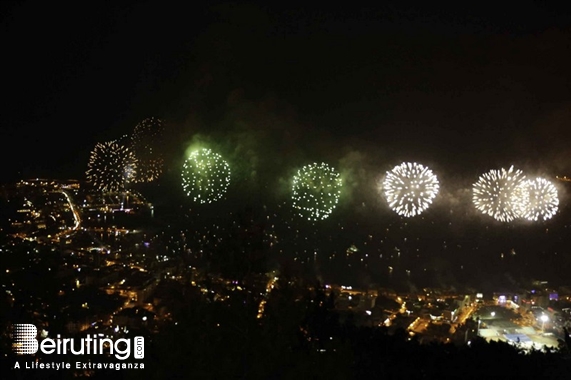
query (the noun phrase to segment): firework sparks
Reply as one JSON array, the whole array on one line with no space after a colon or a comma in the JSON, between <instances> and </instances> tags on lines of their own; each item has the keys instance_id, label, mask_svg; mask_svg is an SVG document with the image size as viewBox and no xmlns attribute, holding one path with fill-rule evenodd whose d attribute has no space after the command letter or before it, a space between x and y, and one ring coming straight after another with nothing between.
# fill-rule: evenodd
<instances>
[{"instance_id":1,"label":"firework sparks","mask_svg":"<svg viewBox=\"0 0 571 380\"><path fill-rule=\"evenodd\" d=\"M519 208L516 192L518 188L526 179L522 171L514 169L512 165L508 170L503 168L499 170L492 170L480 176L478 180L473 186L473 202L476 208L485 214L489 215L502 222L509 222L519 217L517 209Z\"/></svg>"},{"instance_id":2,"label":"firework sparks","mask_svg":"<svg viewBox=\"0 0 571 380\"><path fill-rule=\"evenodd\" d=\"M97 144L91 154L86 173L88 180L97 189L104 192L117 192L124 191L126 185L134 180L137 170L137 162L133 152L123 145L119 144L114 141Z\"/></svg>"},{"instance_id":3,"label":"firework sparks","mask_svg":"<svg viewBox=\"0 0 571 380\"><path fill-rule=\"evenodd\" d=\"M154 181L162 174L164 161L159 151L162 140L163 128L162 120L153 117L142 120L134 129L131 139L131 147L138 161L137 170L136 182L150 182Z\"/></svg>"},{"instance_id":4,"label":"firework sparks","mask_svg":"<svg viewBox=\"0 0 571 380\"><path fill-rule=\"evenodd\" d=\"M293 200L293 207L299 210L299 215L313 221L325 219L330 215L337 205L341 193L342 181L338 173L331 167L324 163L319 164L315 163L301 168L293 178L292 196Z\"/></svg>"},{"instance_id":5,"label":"firework sparks","mask_svg":"<svg viewBox=\"0 0 571 380\"><path fill-rule=\"evenodd\" d=\"M218 154L213 152L209 149L202 149L191 153L184 163L182 173L182 185L184 190L187 195L193 197L194 201L202 204L215 202L223 197L226 192L230 182L230 168L227 162Z\"/></svg>"},{"instance_id":6,"label":"firework sparks","mask_svg":"<svg viewBox=\"0 0 571 380\"><path fill-rule=\"evenodd\" d=\"M517 214L521 217L531 221L536 221L540 219L545 220L552 218L557 213L559 202L557 189L551 182L543 178L535 178L537 179L523 181L514 192L514 196L518 199L515 203L517 206Z\"/></svg>"},{"instance_id":7,"label":"firework sparks","mask_svg":"<svg viewBox=\"0 0 571 380\"><path fill-rule=\"evenodd\" d=\"M413 217L419 215L429 207L439 191L439 182L436 175L429 168L417 163L404 162L394 167L391 171L387 172L385 178L382 183L382 188L390 208L398 214L407 217Z\"/></svg>"}]
</instances>

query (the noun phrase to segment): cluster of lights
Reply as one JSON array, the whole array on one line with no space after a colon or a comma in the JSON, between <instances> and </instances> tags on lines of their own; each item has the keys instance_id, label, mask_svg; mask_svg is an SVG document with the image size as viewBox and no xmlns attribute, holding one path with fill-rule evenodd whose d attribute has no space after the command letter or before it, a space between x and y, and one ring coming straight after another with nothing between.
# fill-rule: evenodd
<instances>
[{"instance_id":1,"label":"cluster of lights","mask_svg":"<svg viewBox=\"0 0 571 380\"><path fill-rule=\"evenodd\" d=\"M387 172L381 186L390 208L398 214L407 217L413 217L419 215L429 207L439 191L439 182L436 175L429 168L417 163L404 162L399 165L395 166L391 171Z\"/></svg>"},{"instance_id":2,"label":"cluster of lights","mask_svg":"<svg viewBox=\"0 0 571 380\"><path fill-rule=\"evenodd\" d=\"M86 174L88 180L97 190L105 192L119 192L124 191L127 184L134 181L136 177L137 167L137 161L134 154L129 148L114 141L97 144L91 153Z\"/></svg>"},{"instance_id":3,"label":"cluster of lights","mask_svg":"<svg viewBox=\"0 0 571 380\"><path fill-rule=\"evenodd\" d=\"M215 202L223 197L226 192L230 182L230 168L227 162L218 154L213 152L209 149L202 149L191 153L184 163L182 171L182 185L183 189L188 196L192 197L194 201L202 204Z\"/></svg>"},{"instance_id":4,"label":"cluster of lights","mask_svg":"<svg viewBox=\"0 0 571 380\"><path fill-rule=\"evenodd\" d=\"M159 151L162 140L163 132L163 124L161 120L157 118L152 117L143 120L135 127L131 139L131 146L138 162L136 182L150 182L154 181L162 174L163 170L164 161Z\"/></svg>"},{"instance_id":5,"label":"cluster of lights","mask_svg":"<svg viewBox=\"0 0 571 380\"><path fill-rule=\"evenodd\" d=\"M326 219L330 215L337 205L341 193L342 181L338 173L331 167L324 163L319 164L315 163L310 165L306 165L297 172L293 179L292 195L293 199L293 207L299 211L299 215L311 221L316 221Z\"/></svg>"},{"instance_id":6,"label":"cluster of lights","mask_svg":"<svg viewBox=\"0 0 571 380\"><path fill-rule=\"evenodd\" d=\"M518 218L522 218L533 221L550 219L557 211L559 202L556 188L551 182L543 178L527 179L523 172L512 167L508 169L492 170L480 176L478 180L473 186L473 202L476 208L483 213L491 216L499 221L510 222Z\"/></svg>"}]
</instances>

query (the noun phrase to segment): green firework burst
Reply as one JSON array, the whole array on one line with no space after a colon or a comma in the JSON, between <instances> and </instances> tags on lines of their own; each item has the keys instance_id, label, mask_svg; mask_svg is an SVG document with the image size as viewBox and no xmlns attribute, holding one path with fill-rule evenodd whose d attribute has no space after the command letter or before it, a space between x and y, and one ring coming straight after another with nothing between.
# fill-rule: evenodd
<instances>
[{"instance_id":1,"label":"green firework burst","mask_svg":"<svg viewBox=\"0 0 571 380\"><path fill-rule=\"evenodd\" d=\"M193 201L202 204L214 202L221 199L225 194L230 183L230 166L218 153L214 153L209 149L203 149L192 152L183 164L182 175L182 185L183 189L188 196L193 198Z\"/></svg>"},{"instance_id":2,"label":"green firework burst","mask_svg":"<svg viewBox=\"0 0 571 380\"><path fill-rule=\"evenodd\" d=\"M326 219L333 211L338 203L341 192L342 185L342 181L339 174L331 167L324 163L319 164L315 163L301 168L293 178L292 196L293 200L293 207L299 211L299 215L311 221L316 221Z\"/></svg>"}]
</instances>

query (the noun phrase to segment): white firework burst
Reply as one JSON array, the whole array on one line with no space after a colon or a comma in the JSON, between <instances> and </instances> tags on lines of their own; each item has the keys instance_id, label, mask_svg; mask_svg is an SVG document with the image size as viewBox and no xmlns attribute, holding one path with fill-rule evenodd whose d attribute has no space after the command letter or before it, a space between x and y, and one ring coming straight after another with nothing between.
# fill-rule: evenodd
<instances>
[{"instance_id":1,"label":"white firework burst","mask_svg":"<svg viewBox=\"0 0 571 380\"><path fill-rule=\"evenodd\" d=\"M506 222L510 222L519 217L518 209L520 208L517 195L518 187L524 182L526 178L522 171L511 166L508 170L503 168L499 170L492 170L480 176L478 180L473 186L473 202L476 208L483 213L491 216L499 221Z\"/></svg>"},{"instance_id":2,"label":"white firework burst","mask_svg":"<svg viewBox=\"0 0 571 380\"><path fill-rule=\"evenodd\" d=\"M137 161L133 153L129 148L114 141L96 144L91 154L86 173L88 181L97 189L104 192L117 192L124 191L127 184L133 181L136 176Z\"/></svg>"},{"instance_id":3,"label":"white firework burst","mask_svg":"<svg viewBox=\"0 0 571 380\"><path fill-rule=\"evenodd\" d=\"M391 171L387 172L381 186L390 208L398 214L407 217L413 217L419 215L429 207L439 191L439 182L437 177L429 168L417 163L404 162L399 165L395 166Z\"/></svg>"},{"instance_id":4,"label":"white firework burst","mask_svg":"<svg viewBox=\"0 0 571 380\"><path fill-rule=\"evenodd\" d=\"M519 185L514 194L515 198L516 210L519 216L531 221L544 220L550 219L557 213L559 202L557 189L551 182L543 178L537 178L524 181Z\"/></svg>"}]
</instances>

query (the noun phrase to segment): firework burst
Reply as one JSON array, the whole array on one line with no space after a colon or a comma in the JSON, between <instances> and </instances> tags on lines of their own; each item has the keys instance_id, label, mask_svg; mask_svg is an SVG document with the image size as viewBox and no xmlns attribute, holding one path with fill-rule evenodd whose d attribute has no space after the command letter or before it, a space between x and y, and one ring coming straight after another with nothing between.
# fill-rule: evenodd
<instances>
[{"instance_id":1,"label":"firework burst","mask_svg":"<svg viewBox=\"0 0 571 380\"><path fill-rule=\"evenodd\" d=\"M476 208L485 214L489 215L502 222L509 222L519 217L518 208L520 208L519 201L517 196L518 188L525 180L525 176L521 170L517 170L512 166L507 170L503 168L499 170L492 170L480 176L478 180L473 186L473 202Z\"/></svg>"},{"instance_id":2,"label":"firework burst","mask_svg":"<svg viewBox=\"0 0 571 380\"><path fill-rule=\"evenodd\" d=\"M131 182L135 179L137 170L137 161L132 151L125 146L113 141L112 142L98 143L91 153L86 174L88 180L97 189L104 192L117 192L124 191L127 184Z\"/></svg>"},{"instance_id":3,"label":"firework burst","mask_svg":"<svg viewBox=\"0 0 571 380\"><path fill-rule=\"evenodd\" d=\"M191 153L184 163L182 173L182 185L183 189L188 196L192 197L194 201L202 204L215 202L223 197L226 192L230 182L230 167L226 161L218 154L213 152L209 149L202 149Z\"/></svg>"},{"instance_id":4,"label":"firework burst","mask_svg":"<svg viewBox=\"0 0 571 380\"><path fill-rule=\"evenodd\" d=\"M342 181L339 174L331 167L324 163L319 164L315 163L301 168L294 177L292 189L293 207L299 211L299 215L306 218L311 221L316 221L326 219L330 215L337 205L341 193Z\"/></svg>"},{"instance_id":5,"label":"firework burst","mask_svg":"<svg viewBox=\"0 0 571 380\"><path fill-rule=\"evenodd\" d=\"M515 198L516 210L519 216L531 221L544 220L550 219L557 213L559 202L557 189L551 182L543 178L538 178L524 181L520 184L514 193Z\"/></svg>"},{"instance_id":6,"label":"firework burst","mask_svg":"<svg viewBox=\"0 0 571 380\"><path fill-rule=\"evenodd\" d=\"M439 182L436 175L429 168L417 163L404 162L394 167L391 171L387 172L381 186L390 208L398 214L407 217L413 217L419 215L429 207L439 191Z\"/></svg>"},{"instance_id":7,"label":"firework burst","mask_svg":"<svg viewBox=\"0 0 571 380\"><path fill-rule=\"evenodd\" d=\"M150 182L154 181L162 174L164 161L159 151L161 144L164 130L162 120L152 117L142 120L134 129L131 139L131 147L137 159L138 163L136 182Z\"/></svg>"}]
</instances>

